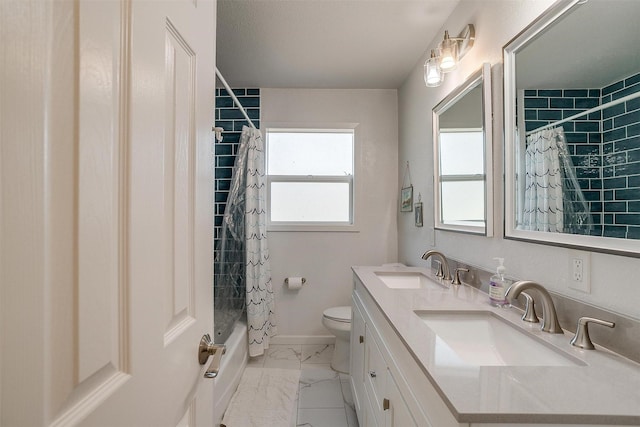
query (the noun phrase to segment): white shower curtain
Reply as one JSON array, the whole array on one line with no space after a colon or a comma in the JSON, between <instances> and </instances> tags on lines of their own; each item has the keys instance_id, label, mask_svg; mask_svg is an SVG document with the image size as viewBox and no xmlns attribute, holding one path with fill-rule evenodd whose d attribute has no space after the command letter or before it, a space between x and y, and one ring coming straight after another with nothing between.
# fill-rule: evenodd
<instances>
[{"instance_id":1,"label":"white shower curtain","mask_svg":"<svg viewBox=\"0 0 640 427\"><path fill-rule=\"evenodd\" d=\"M246 202L245 216L246 254L246 300L249 347L249 356L260 356L269 345L270 338L277 333L275 319L275 305L271 279L271 274L266 226L266 199L265 156L263 139L259 130L244 126L241 137L240 145L247 144Z\"/></svg>"},{"instance_id":2,"label":"white shower curtain","mask_svg":"<svg viewBox=\"0 0 640 427\"><path fill-rule=\"evenodd\" d=\"M558 232L562 232L564 211L563 204L563 189L559 151L564 139L564 130L560 127L558 128L541 130L532 134L527 137L527 146L525 156L525 165L526 177L524 203L524 212L520 228L526 230Z\"/></svg>"}]
</instances>

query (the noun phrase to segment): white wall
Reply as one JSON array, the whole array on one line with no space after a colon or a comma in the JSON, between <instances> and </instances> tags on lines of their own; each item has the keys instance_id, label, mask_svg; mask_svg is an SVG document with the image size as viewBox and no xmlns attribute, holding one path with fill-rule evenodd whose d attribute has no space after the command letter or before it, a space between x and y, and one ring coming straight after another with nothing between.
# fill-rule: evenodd
<instances>
[{"instance_id":1,"label":"white wall","mask_svg":"<svg viewBox=\"0 0 640 427\"><path fill-rule=\"evenodd\" d=\"M261 89L261 117L262 129L278 123L290 126L335 123L358 123L356 130L357 157L361 165L356 171L356 203L355 210L358 232L268 232L279 335L329 335L321 323L322 313L326 308L339 305L349 305L352 286L351 265L378 265L397 259L397 199L398 153L397 90L321 90L299 89ZM283 282L287 276L304 276L308 282L300 291L290 291L284 287Z\"/></svg>"},{"instance_id":2,"label":"white wall","mask_svg":"<svg viewBox=\"0 0 640 427\"><path fill-rule=\"evenodd\" d=\"M443 27L456 34L469 22L476 26L476 44L463 59L458 69L446 76L444 84L437 88L426 88L422 77L424 57L420 60L399 91L399 166L411 161L415 192L422 192L425 203L425 227L416 229L411 218L402 215L398 216L399 249L399 261L411 265L426 265L419 256L432 246L434 235L432 210L428 201L433 199L431 111L436 104L485 62L493 64L494 146L495 237L489 238L442 231L435 231L435 246L449 256L491 270L495 268L493 257L504 256L508 274L518 278L534 280L559 293L640 319L640 284L638 280L640 259L591 253L591 294L585 294L568 288L570 249L507 240L503 239L503 164L502 47L552 4L552 0L533 1L464 1L459 4ZM428 47L435 47L439 40L433 40ZM402 180L401 169L397 179Z\"/></svg>"}]
</instances>

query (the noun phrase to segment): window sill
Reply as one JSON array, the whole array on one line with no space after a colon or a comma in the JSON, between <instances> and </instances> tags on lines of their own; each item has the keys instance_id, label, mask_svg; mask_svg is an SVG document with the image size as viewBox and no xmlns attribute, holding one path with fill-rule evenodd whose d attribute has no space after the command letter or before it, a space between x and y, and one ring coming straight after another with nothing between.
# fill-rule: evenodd
<instances>
[{"instance_id":1,"label":"window sill","mask_svg":"<svg viewBox=\"0 0 640 427\"><path fill-rule=\"evenodd\" d=\"M359 233L360 231L358 227L354 225L267 225L267 232L336 232Z\"/></svg>"}]
</instances>

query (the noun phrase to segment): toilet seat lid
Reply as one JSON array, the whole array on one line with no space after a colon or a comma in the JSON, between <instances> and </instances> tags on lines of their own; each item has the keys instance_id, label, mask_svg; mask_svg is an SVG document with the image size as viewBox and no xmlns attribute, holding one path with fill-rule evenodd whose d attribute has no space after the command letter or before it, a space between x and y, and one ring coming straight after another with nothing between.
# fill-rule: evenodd
<instances>
[{"instance_id":1,"label":"toilet seat lid","mask_svg":"<svg viewBox=\"0 0 640 427\"><path fill-rule=\"evenodd\" d=\"M334 307L324 310L323 316L329 319L340 322L351 323L351 306L341 306L339 307Z\"/></svg>"}]
</instances>

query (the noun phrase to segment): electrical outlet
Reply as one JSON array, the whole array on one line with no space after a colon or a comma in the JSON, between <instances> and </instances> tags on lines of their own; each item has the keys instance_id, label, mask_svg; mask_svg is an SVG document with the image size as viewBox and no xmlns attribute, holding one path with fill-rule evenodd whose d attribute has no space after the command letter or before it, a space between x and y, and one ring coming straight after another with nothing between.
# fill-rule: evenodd
<instances>
[{"instance_id":1,"label":"electrical outlet","mask_svg":"<svg viewBox=\"0 0 640 427\"><path fill-rule=\"evenodd\" d=\"M571 251L569 258L569 288L580 291L587 293L590 293L590 252L578 251Z\"/></svg>"},{"instance_id":2,"label":"electrical outlet","mask_svg":"<svg viewBox=\"0 0 640 427\"><path fill-rule=\"evenodd\" d=\"M584 277L583 274L583 269L584 265L582 259L578 258L572 258L572 277L574 282L582 282Z\"/></svg>"}]
</instances>

